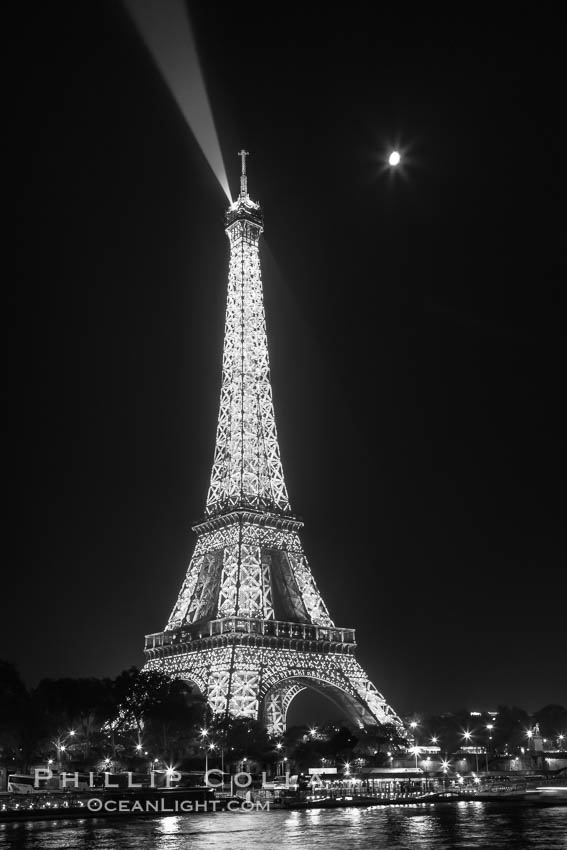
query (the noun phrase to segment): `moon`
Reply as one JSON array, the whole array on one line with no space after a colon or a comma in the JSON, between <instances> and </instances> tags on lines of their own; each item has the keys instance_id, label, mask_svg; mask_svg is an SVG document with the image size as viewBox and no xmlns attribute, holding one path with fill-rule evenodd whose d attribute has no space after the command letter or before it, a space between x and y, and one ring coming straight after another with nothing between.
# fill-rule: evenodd
<instances>
[{"instance_id":1,"label":"moon","mask_svg":"<svg viewBox=\"0 0 567 850\"><path fill-rule=\"evenodd\" d=\"M389 156L388 161L389 165L394 167L398 165L400 163L401 157L399 152L397 151L392 151Z\"/></svg>"}]
</instances>

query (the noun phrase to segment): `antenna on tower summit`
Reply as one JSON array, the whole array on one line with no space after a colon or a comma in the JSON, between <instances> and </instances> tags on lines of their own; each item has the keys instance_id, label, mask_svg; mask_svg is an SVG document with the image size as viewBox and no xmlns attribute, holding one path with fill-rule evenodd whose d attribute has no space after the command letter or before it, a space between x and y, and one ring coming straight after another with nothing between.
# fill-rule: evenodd
<instances>
[{"instance_id":1,"label":"antenna on tower summit","mask_svg":"<svg viewBox=\"0 0 567 850\"><path fill-rule=\"evenodd\" d=\"M242 165L242 169L240 181L240 194L241 198L245 198L247 194L247 187L246 164L246 157L250 154L243 149L239 152L239 156L241 156Z\"/></svg>"}]
</instances>

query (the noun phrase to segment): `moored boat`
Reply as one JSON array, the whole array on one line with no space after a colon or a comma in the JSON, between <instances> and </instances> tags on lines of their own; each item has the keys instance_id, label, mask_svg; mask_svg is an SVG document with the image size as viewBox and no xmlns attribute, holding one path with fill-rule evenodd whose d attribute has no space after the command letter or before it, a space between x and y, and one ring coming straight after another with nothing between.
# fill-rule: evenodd
<instances>
[{"instance_id":1,"label":"moored boat","mask_svg":"<svg viewBox=\"0 0 567 850\"><path fill-rule=\"evenodd\" d=\"M228 810L235 811L246 802L237 797L216 795L214 789L202 787L192 788L157 788L109 790L93 789L86 791L42 791L24 794L1 794L0 799L0 821L12 821L120 816L188 814L193 813L212 813Z\"/></svg>"}]
</instances>

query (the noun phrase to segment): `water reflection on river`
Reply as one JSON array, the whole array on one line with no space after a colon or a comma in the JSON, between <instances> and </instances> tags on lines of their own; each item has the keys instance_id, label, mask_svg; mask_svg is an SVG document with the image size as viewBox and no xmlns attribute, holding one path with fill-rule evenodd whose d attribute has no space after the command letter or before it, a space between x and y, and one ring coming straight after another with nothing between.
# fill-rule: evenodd
<instances>
[{"instance_id":1,"label":"water reflection on river","mask_svg":"<svg viewBox=\"0 0 567 850\"><path fill-rule=\"evenodd\" d=\"M567 808L527 808L475 802L434 806L379 807L360 809L220 813L162 817L99 819L94 820L0 824L0 846L24 850L148 850L277 850L296 848L306 850L448 850L461 848L491 850L565 850L567 846Z\"/></svg>"}]
</instances>

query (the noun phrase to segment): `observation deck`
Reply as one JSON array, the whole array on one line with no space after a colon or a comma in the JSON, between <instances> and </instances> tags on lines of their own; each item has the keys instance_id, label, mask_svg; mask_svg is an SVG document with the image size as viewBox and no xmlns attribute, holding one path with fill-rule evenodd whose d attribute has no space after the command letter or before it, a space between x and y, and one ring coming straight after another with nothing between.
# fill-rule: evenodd
<instances>
[{"instance_id":1,"label":"observation deck","mask_svg":"<svg viewBox=\"0 0 567 850\"><path fill-rule=\"evenodd\" d=\"M263 216L260 207L260 205L251 200L249 196L239 196L235 202L227 209L225 216L225 227L227 230L238 221L245 221L255 225L261 233L263 229Z\"/></svg>"},{"instance_id":2,"label":"observation deck","mask_svg":"<svg viewBox=\"0 0 567 850\"><path fill-rule=\"evenodd\" d=\"M283 648L320 653L332 653L353 654L356 646L355 630L349 628L331 627L285 621L253 619L237 617L229 617L197 624L190 624L179 629L150 634L145 637L145 653L148 658L164 657L231 644L248 645L256 647Z\"/></svg>"}]
</instances>

